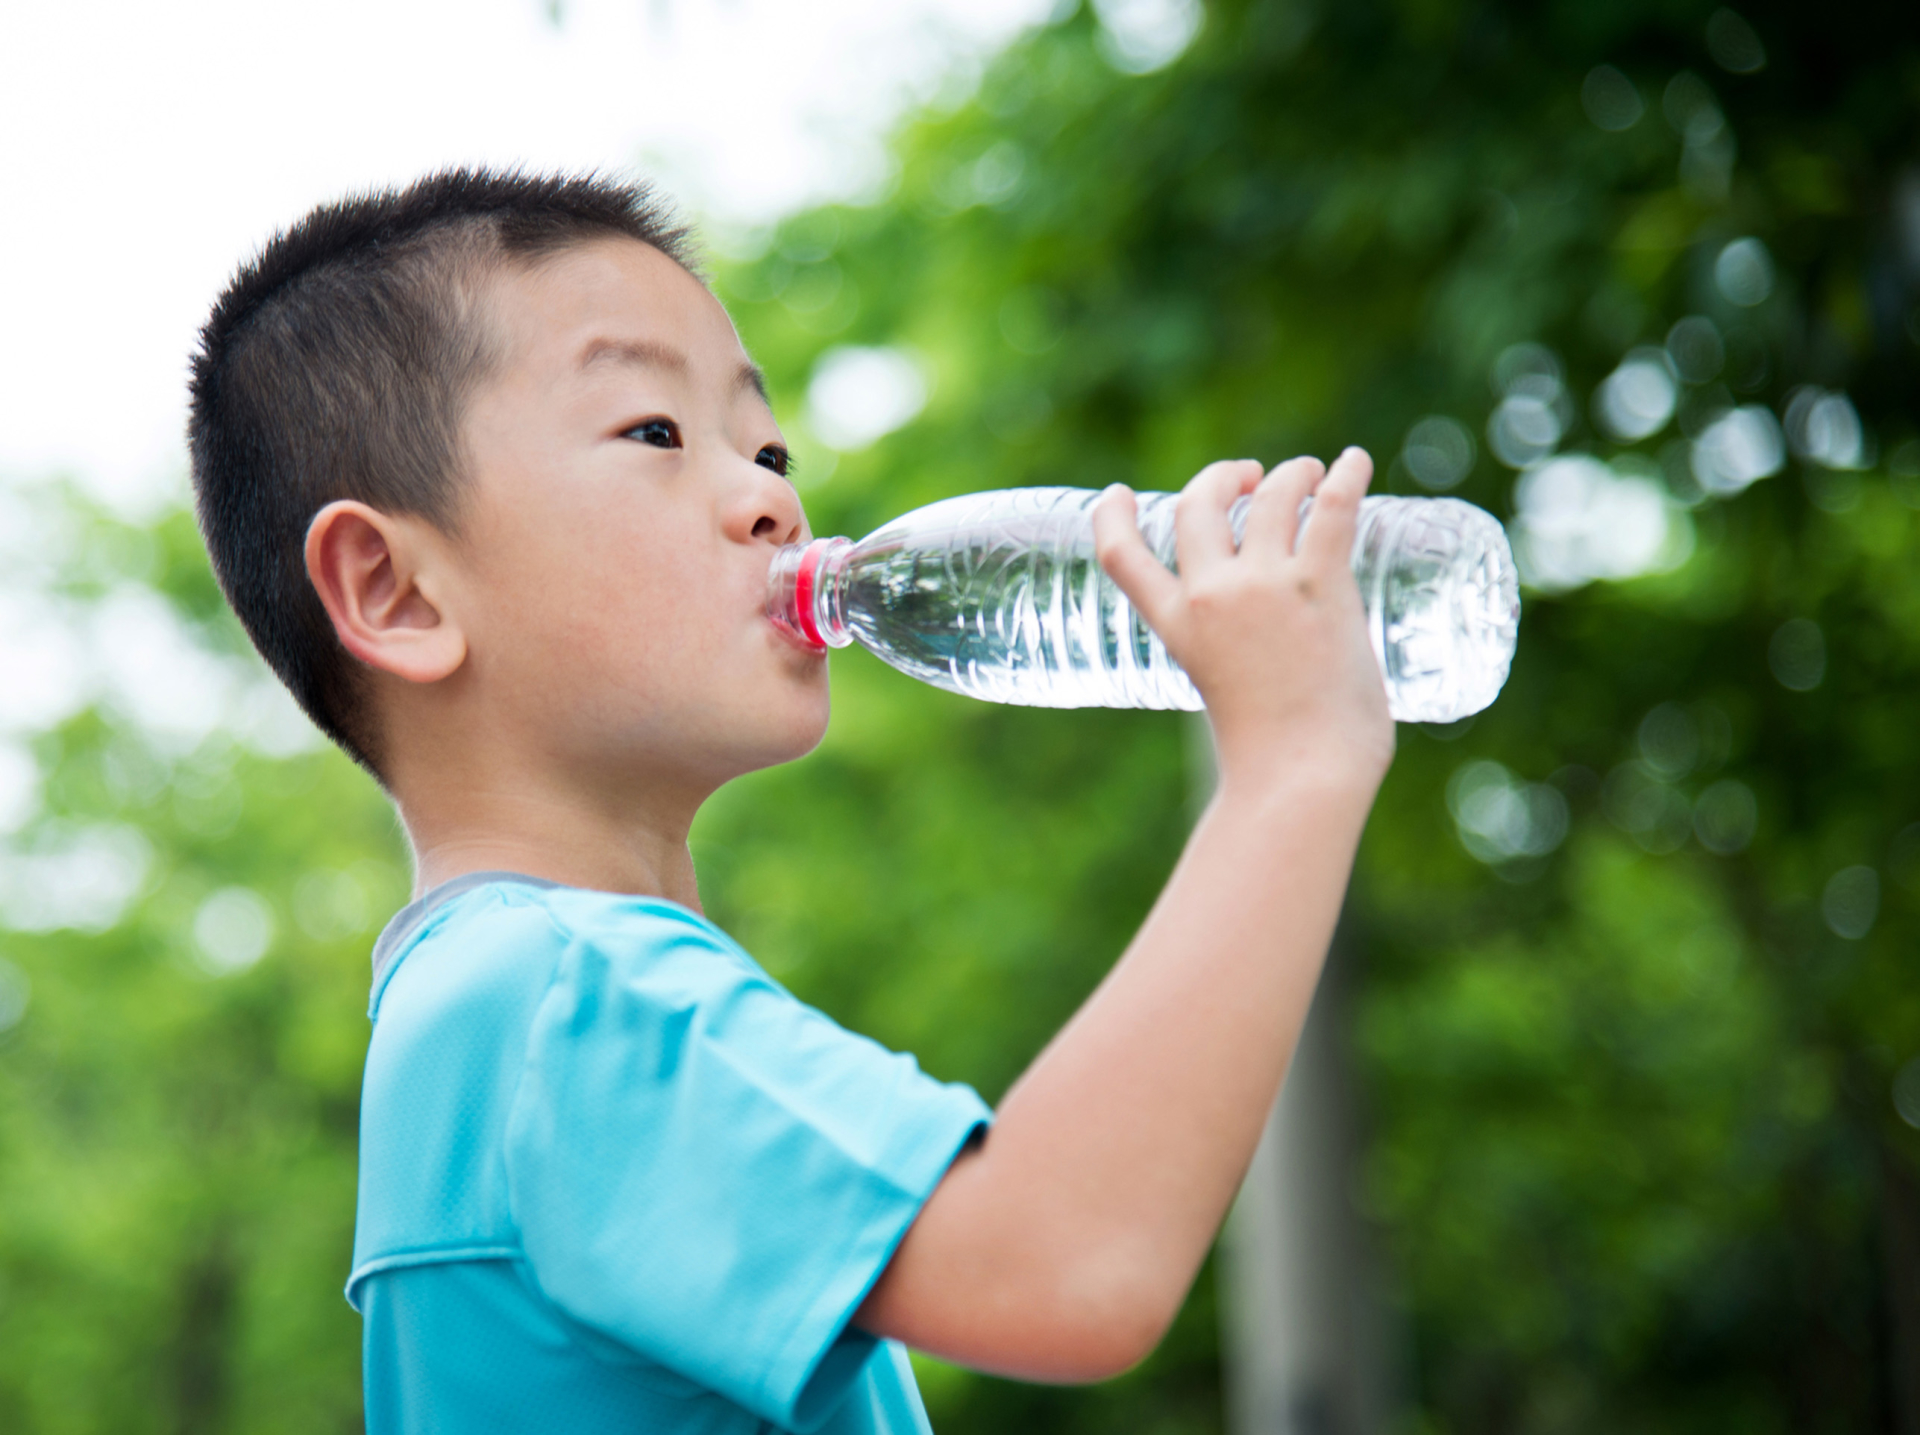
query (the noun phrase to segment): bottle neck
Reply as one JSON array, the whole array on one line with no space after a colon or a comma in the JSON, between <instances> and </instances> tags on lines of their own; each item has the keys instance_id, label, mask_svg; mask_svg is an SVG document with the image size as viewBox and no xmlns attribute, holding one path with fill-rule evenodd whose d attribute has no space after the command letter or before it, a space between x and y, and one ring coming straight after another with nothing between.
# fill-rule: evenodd
<instances>
[{"instance_id":1,"label":"bottle neck","mask_svg":"<svg viewBox=\"0 0 1920 1435\"><path fill-rule=\"evenodd\" d=\"M769 570L767 613L777 624L800 640L818 649L846 647L853 639L846 622L844 599L847 563L854 544L845 537L830 537L784 546L776 555Z\"/></svg>"}]
</instances>

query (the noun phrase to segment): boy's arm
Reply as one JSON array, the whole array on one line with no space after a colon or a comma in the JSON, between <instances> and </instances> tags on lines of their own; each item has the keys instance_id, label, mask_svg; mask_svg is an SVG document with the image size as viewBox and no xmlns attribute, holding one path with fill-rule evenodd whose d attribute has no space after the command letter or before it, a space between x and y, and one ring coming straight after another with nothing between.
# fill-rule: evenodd
<instances>
[{"instance_id":1,"label":"boy's arm","mask_svg":"<svg viewBox=\"0 0 1920 1435\"><path fill-rule=\"evenodd\" d=\"M1082 1381L1111 1377L1146 1356L1174 1317L1242 1179L1306 1016L1372 797L1393 753L1393 729L1349 564L1358 502L1372 473L1366 454L1350 448L1327 473L1311 458L1286 463L1262 480L1256 463L1218 463L1199 474L1179 501L1177 578L1151 555L1132 520L1130 495L1111 493L1095 515L1101 561L1206 696L1220 763L1219 788L1154 909L1118 965L1004 1099L987 1139L954 1161L855 1318L860 1327L967 1365L1034 1381ZM1241 549L1235 554L1226 509L1245 491L1255 494ZM1299 504L1312 491L1315 508L1294 552Z\"/></svg>"}]
</instances>

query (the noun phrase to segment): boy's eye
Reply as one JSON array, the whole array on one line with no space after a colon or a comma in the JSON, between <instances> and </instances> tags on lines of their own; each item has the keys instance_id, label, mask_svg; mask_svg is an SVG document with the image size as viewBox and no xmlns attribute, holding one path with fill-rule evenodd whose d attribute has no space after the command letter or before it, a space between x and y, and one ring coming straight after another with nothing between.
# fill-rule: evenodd
<instances>
[{"instance_id":1,"label":"boy's eye","mask_svg":"<svg viewBox=\"0 0 1920 1435\"><path fill-rule=\"evenodd\" d=\"M788 450L777 444L770 444L763 447L756 455L755 462L782 476L789 476L793 468L793 460Z\"/></svg>"},{"instance_id":2,"label":"boy's eye","mask_svg":"<svg viewBox=\"0 0 1920 1435\"><path fill-rule=\"evenodd\" d=\"M656 447L673 449L682 448L681 435L676 424L668 418L650 418L639 423L624 432L622 436Z\"/></svg>"}]
</instances>

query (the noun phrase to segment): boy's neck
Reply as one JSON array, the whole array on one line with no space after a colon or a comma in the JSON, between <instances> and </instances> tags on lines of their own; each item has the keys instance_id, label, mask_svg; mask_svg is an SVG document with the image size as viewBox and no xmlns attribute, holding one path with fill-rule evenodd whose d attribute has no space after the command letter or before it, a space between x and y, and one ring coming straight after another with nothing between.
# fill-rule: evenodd
<instances>
[{"instance_id":1,"label":"boy's neck","mask_svg":"<svg viewBox=\"0 0 1920 1435\"><path fill-rule=\"evenodd\" d=\"M512 871L584 889L664 897L698 912L701 907L687 836L697 802L607 803L518 787L465 784L454 790L396 792L395 798L415 855L414 897L457 877L476 871Z\"/></svg>"}]
</instances>

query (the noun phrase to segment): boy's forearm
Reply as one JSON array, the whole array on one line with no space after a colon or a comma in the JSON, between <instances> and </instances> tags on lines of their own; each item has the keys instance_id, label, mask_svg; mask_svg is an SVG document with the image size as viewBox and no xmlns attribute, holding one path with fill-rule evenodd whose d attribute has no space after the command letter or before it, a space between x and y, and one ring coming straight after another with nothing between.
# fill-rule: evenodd
<instances>
[{"instance_id":1,"label":"boy's forearm","mask_svg":"<svg viewBox=\"0 0 1920 1435\"><path fill-rule=\"evenodd\" d=\"M1166 889L1120 964L1008 1095L985 1144L959 1161L930 1201L860 1316L863 1326L961 1361L1032 1379L1099 1379L1143 1357L1175 1313L1239 1185L1297 1040L1334 926L1378 773L1362 763L1352 771L1296 760L1277 775L1227 773Z\"/></svg>"}]
</instances>

